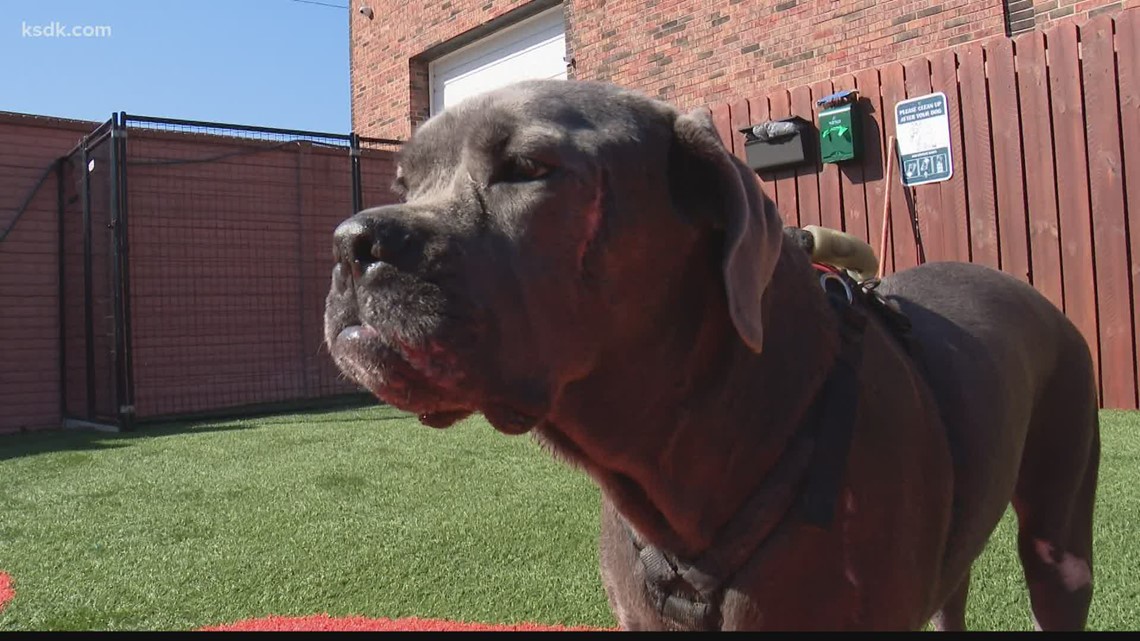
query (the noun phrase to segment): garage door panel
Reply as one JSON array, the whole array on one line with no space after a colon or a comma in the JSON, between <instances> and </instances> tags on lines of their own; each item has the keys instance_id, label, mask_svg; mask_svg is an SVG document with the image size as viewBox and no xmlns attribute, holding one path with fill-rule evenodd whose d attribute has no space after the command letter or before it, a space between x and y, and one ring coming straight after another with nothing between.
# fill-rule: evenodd
<instances>
[{"instance_id":1,"label":"garage door panel","mask_svg":"<svg viewBox=\"0 0 1140 641\"><path fill-rule=\"evenodd\" d=\"M561 25L552 25L539 32L524 31L514 38L495 38L491 41L478 43L469 50L463 50L461 55L450 56L435 63L436 73L442 77L453 77L467 75L499 60L513 57L538 55L541 48L555 46L561 47L560 57L564 55L565 43L564 30Z\"/></svg>"},{"instance_id":2,"label":"garage door panel","mask_svg":"<svg viewBox=\"0 0 1140 641\"><path fill-rule=\"evenodd\" d=\"M433 114L466 98L519 80L530 79L567 79L565 56L565 29L561 12L554 11L521 23L442 58L431 65L432 108Z\"/></svg>"},{"instance_id":3,"label":"garage door panel","mask_svg":"<svg viewBox=\"0 0 1140 641\"><path fill-rule=\"evenodd\" d=\"M536 78L552 78L565 79L567 75L563 59L565 48L564 39L560 38L524 52L520 52L502 59L494 60L457 77L442 79L438 86L437 91L441 88L444 93L444 106L450 106L469 96L496 88L517 80Z\"/></svg>"}]
</instances>

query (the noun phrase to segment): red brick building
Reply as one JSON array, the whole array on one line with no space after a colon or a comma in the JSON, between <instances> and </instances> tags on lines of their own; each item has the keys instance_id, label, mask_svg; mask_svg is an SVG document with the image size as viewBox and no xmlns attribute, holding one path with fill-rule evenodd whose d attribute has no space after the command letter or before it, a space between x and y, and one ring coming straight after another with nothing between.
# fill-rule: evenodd
<instances>
[{"instance_id":1,"label":"red brick building","mask_svg":"<svg viewBox=\"0 0 1140 641\"><path fill-rule=\"evenodd\" d=\"M476 89L521 76L553 76L610 81L645 91L686 108L728 102L772 87L802 84L921 55L969 41L1041 28L1063 18L1081 20L1140 4L1140 0L430 0L418 4L392 0L354 0L350 9L353 129L363 135L404 138L436 109Z\"/></svg>"}]
</instances>

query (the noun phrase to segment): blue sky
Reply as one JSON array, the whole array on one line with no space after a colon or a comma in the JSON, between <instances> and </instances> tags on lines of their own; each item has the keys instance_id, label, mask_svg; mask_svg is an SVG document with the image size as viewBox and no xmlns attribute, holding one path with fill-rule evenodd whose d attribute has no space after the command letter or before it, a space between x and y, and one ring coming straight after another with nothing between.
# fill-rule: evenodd
<instances>
[{"instance_id":1,"label":"blue sky","mask_svg":"<svg viewBox=\"0 0 1140 641\"><path fill-rule=\"evenodd\" d=\"M347 0L320 0L321 4L291 0L0 0L0 110L104 121L114 112L345 133L350 130L348 10L323 5L347 6ZM71 28L110 26L110 37L34 37L35 29L55 23Z\"/></svg>"}]
</instances>

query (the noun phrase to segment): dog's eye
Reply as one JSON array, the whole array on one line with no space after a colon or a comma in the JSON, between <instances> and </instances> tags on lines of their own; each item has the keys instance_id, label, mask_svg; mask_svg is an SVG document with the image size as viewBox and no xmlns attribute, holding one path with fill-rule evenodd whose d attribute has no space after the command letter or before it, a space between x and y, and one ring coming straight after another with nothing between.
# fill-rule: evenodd
<instances>
[{"instance_id":1,"label":"dog's eye","mask_svg":"<svg viewBox=\"0 0 1140 641\"><path fill-rule=\"evenodd\" d=\"M392 183L391 188L394 192L400 196L406 196L408 191L406 182L403 176L397 175L397 176Z\"/></svg>"},{"instance_id":2,"label":"dog's eye","mask_svg":"<svg viewBox=\"0 0 1140 641\"><path fill-rule=\"evenodd\" d=\"M549 165L526 157L517 156L509 158L501 165L493 178L492 182L526 182L540 179L550 174L553 168Z\"/></svg>"}]
</instances>

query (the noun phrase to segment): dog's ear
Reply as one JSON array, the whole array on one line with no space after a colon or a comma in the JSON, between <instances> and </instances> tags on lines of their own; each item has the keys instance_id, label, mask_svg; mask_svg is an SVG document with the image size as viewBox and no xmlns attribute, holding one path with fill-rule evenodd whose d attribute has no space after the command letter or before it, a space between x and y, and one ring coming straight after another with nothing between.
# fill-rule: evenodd
<instances>
[{"instance_id":1,"label":"dog's ear","mask_svg":"<svg viewBox=\"0 0 1140 641\"><path fill-rule=\"evenodd\" d=\"M762 296L775 268L782 244L782 223L774 203L764 195L752 170L725 149L707 110L698 110L675 118L669 164L669 182L672 198L681 213L698 221L706 220L725 232L725 251L723 261L723 279L731 318L740 337L756 354L761 351L763 339L761 304Z\"/></svg>"}]
</instances>

